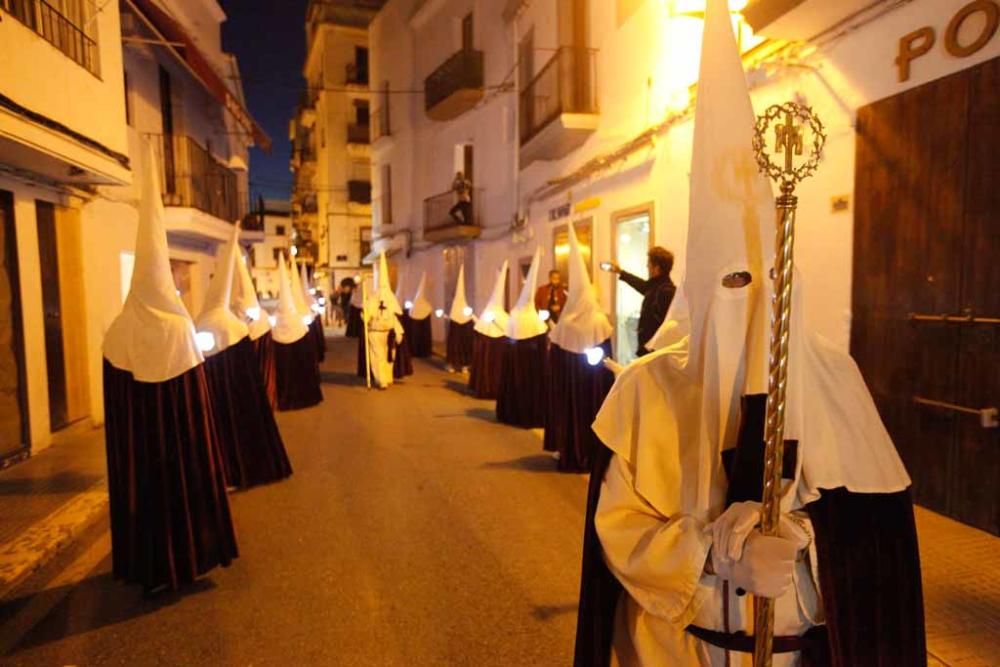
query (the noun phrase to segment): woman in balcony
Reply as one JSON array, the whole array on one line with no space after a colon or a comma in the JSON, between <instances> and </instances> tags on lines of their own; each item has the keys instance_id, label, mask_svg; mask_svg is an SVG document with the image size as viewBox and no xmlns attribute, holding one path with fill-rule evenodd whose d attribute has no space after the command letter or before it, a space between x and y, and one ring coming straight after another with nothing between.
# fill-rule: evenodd
<instances>
[{"instance_id":1,"label":"woman in balcony","mask_svg":"<svg viewBox=\"0 0 1000 667\"><path fill-rule=\"evenodd\" d=\"M456 204L449 210L449 214L459 225L468 225L473 224L472 199L472 182L464 176L463 172L458 171L453 182L452 189L455 194L456 200Z\"/></svg>"},{"instance_id":2,"label":"woman in balcony","mask_svg":"<svg viewBox=\"0 0 1000 667\"><path fill-rule=\"evenodd\" d=\"M543 427L545 412L546 361L548 342L548 326L534 306L534 296L541 257L540 246L536 251L517 303L510 313L506 329L507 349L504 355L497 397L496 411L497 419L502 423L528 428Z\"/></svg>"}]
</instances>

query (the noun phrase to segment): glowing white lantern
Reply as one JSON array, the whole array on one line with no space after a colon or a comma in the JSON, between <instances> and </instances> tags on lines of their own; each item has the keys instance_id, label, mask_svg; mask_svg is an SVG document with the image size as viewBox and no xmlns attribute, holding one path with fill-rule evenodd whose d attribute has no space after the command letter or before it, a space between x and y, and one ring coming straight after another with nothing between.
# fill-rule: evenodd
<instances>
[{"instance_id":1,"label":"glowing white lantern","mask_svg":"<svg viewBox=\"0 0 1000 667\"><path fill-rule=\"evenodd\" d=\"M314 317L310 316L307 315L302 317L302 319L303 323L307 326L311 325L313 318Z\"/></svg>"},{"instance_id":2,"label":"glowing white lantern","mask_svg":"<svg viewBox=\"0 0 1000 667\"><path fill-rule=\"evenodd\" d=\"M437 318L441 318L445 315L443 309L439 308L435 310L435 315Z\"/></svg>"},{"instance_id":3,"label":"glowing white lantern","mask_svg":"<svg viewBox=\"0 0 1000 667\"><path fill-rule=\"evenodd\" d=\"M538 315L543 322L547 322L550 319L551 315L549 311L545 309L541 309L543 310L538 311Z\"/></svg>"},{"instance_id":4,"label":"glowing white lantern","mask_svg":"<svg viewBox=\"0 0 1000 667\"><path fill-rule=\"evenodd\" d=\"M261 310L259 306L255 306L247 309L246 314L250 320L255 322L259 320L261 315Z\"/></svg>"},{"instance_id":5,"label":"glowing white lantern","mask_svg":"<svg viewBox=\"0 0 1000 667\"><path fill-rule=\"evenodd\" d=\"M469 306L465 306L462 311L464 316L468 317L472 315L474 311L473 312L473 308Z\"/></svg>"},{"instance_id":6,"label":"glowing white lantern","mask_svg":"<svg viewBox=\"0 0 1000 667\"><path fill-rule=\"evenodd\" d=\"M495 321L496 317L495 313L492 311L488 311L482 315L483 321L487 323L491 323Z\"/></svg>"},{"instance_id":7,"label":"glowing white lantern","mask_svg":"<svg viewBox=\"0 0 1000 667\"><path fill-rule=\"evenodd\" d=\"M596 366L601 363L605 356L605 352L603 348L599 347L592 347L584 349L584 351L588 364L592 366Z\"/></svg>"},{"instance_id":8,"label":"glowing white lantern","mask_svg":"<svg viewBox=\"0 0 1000 667\"><path fill-rule=\"evenodd\" d=\"M269 322L272 327L276 325L277 319L275 315L270 315L269 314L268 319Z\"/></svg>"},{"instance_id":9,"label":"glowing white lantern","mask_svg":"<svg viewBox=\"0 0 1000 667\"><path fill-rule=\"evenodd\" d=\"M404 306L406 310L410 310L413 306L413 302L409 300L404 301Z\"/></svg>"},{"instance_id":10,"label":"glowing white lantern","mask_svg":"<svg viewBox=\"0 0 1000 667\"><path fill-rule=\"evenodd\" d=\"M205 352L211 351L216 346L215 337L211 332L198 331L195 336L197 345L200 351Z\"/></svg>"}]
</instances>

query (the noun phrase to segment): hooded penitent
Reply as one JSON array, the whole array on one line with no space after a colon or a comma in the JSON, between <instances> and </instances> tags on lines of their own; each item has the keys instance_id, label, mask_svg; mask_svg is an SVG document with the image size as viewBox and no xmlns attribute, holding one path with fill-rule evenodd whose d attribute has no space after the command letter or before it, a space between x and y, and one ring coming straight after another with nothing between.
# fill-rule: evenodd
<instances>
[{"instance_id":1,"label":"hooded penitent","mask_svg":"<svg viewBox=\"0 0 1000 667\"><path fill-rule=\"evenodd\" d=\"M446 355L446 362L452 370L460 370L468 367L472 364L474 333L474 312L466 299L464 263L460 267L447 324Z\"/></svg>"},{"instance_id":2,"label":"hooded penitent","mask_svg":"<svg viewBox=\"0 0 1000 667\"><path fill-rule=\"evenodd\" d=\"M375 288L370 295L366 295L363 316L367 325L367 341L363 336L359 343L359 353L358 360L359 372L364 378L367 356L367 370L371 372L372 384L382 390L392 384L394 378L393 367L394 355L397 343L403 339L403 327L399 320L402 310L392 290L389 278L388 265L384 252L381 252L375 279Z\"/></svg>"},{"instance_id":3,"label":"hooded penitent","mask_svg":"<svg viewBox=\"0 0 1000 667\"><path fill-rule=\"evenodd\" d=\"M410 349L414 357L421 358L430 357L432 353L432 324L431 315L434 308L426 295L426 288L427 274L423 272L408 312L410 323L407 333Z\"/></svg>"},{"instance_id":4,"label":"hooded penitent","mask_svg":"<svg viewBox=\"0 0 1000 667\"><path fill-rule=\"evenodd\" d=\"M223 464L211 423L212 410L194 326L174 286L170 269L156 157L148 143L142 153L140 205L132 283L121 313L110 326L104 341L105 428L114 576L149 590L179 587L219 565L228 565L238 552L229 508Z\"/></svg>"},{"instance_id":5,"label":"hooded penitent","mask_svg":"<svg viewBox=\"0 0 1000 667\"><path fill-rule=\"evenodd\" d=\"M233 277L241 261L238 242L239 226L235 225L230 242L220 248L216 258L216 269L210 284L203 309L195 321L198 336L213 336L215 344L208 352L205 369L213 411L213 418L225 466L227 481L230 486L244 488L285 478L291 474L291 467L261 377L247 325L231 311Z\"/></svg>"},{"instance_id":6,"label":"hooded penitent","mask_svg":"<svg viewBox=\"0 0 1000 667\"><path fill-rule=\"evenodd\" d=\"M358 275L354 281L355 283L345 315L346 321L345 336L351 338L356 338L361 336L362 327L361 314L363 303L361 292L361 283L363 279Z\"/></svg>"},{"instance_id":7,"label":"hooded penitent","mask_svg":"<svg viewBox=\"0 0 1000 667\"><path fill-rule=\"evenodd\" d=\"M272 410L277 409L277 391L273 341L269 316L260 305L246 260L242 255L237 260L230 306L234 313L248 324L250 340L253 344L257 366Z\"/></svg>"},{"instance_id":8,"label":"hooded penitent","mask_svg":"<svg viewBox=\"0 0 1000 667\"><path fill-rule=\"evenodd\" d=\"M767 269L773 262L774 206L768 182L757 172L750 146L754 120L725 0L708 1L695 124L684 312L672 308L679 326L671 345L630 365L617 380L594 424L595 432L614 455L604 474L595 468L589 499L577 641L577 665L608 664L610 651L645 664L714 664L750 665L746 634L753 634L752 596L741 596L719 576L705 574L715 521L729 505L755 519L754 505L732 505L761 499L770 284ZM907 476L852 358L808 330L803 319L798 285L792 310L786 423L785 488L781 510L805 537L790 589L776 599L775 632L788 649L802 651L804 661L822 661L825 653L834 665L926 664L919 569ZM774 665L790 665L795 655L777 650ZM624 623L614 624L617 604Z\"/></svg>"},{"instance_id":9,"label":"hooded penitent","mask_svg":"<svg viewBox=\"0 0 1000 667\"><path fill-rule=\"evenodd\" d=\"M308 277L308 273L305 264L301 264L299 268L300 288L304 305L313 316L309 325L311 335L317 348L317 355L320 362L325 359L326 345L322 315L323 311L313 293Z\"/></svg>"},{"instance_id":10,"label":"hooded penitent","mask_svg":"<svg viewBox=\"0 0 1000 667\"><path fill-rule=\"evenodd\" d=\"M473 341L473 359L470 371L469 386L475 396L481 399L496 399L503 361L507 348L505 335L508 317L504 304L508 264L505 260L500 269L490 298L475 323Z\"/></svg>"},{"instance_id":11,"label":"hooded penitent","mask_svg":"<svg viewBox=\"0 0 1000 667\"><path fill-rule=\"evenodd\" d=\"M541 258L541 250L537 247L517 303L511 311L506 327L507 349L504 354L497 397L496 414L499 422L524 427L543 427L545 417L547 336L548 328L535 308L534 297Z\"/></svg>"},{"instance_id":12,"label":"hooded penitent","mask_svg":"<svg viewBox=\"0 0 1000 667\"><path fill-rule=\"evenodd\" d=\"M614 380L612 373L601 363L611 352L610 339L613 329L599 303L580 250L574 227L569 224L569 286L567 299L561 318L551 332L548 364L547 407L544 448L559 453L558 468L564 471L588 472L595 451L601 446L590 427Z\"/></svg>"},{"instance_id":13,"label":"hooded penitent","mask_svg":"<svg viewBox=\"0 0 1000 667\"><path fill-rule=\"evenodd\" d=\"M279 258L279 296L272 333L274 344L278 409L287 410L309 407L322 401L316 342L309 334L308 318L297 309L294 302L294 296L288 268L283 258Z\"/></svg>"}]
</instances>

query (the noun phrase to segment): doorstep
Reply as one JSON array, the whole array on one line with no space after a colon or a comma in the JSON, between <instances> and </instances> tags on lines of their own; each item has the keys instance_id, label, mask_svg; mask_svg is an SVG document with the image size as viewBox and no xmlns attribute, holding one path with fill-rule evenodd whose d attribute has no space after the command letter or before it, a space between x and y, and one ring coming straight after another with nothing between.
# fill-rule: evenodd
<instances>
[{"instance_id":1,"label":"doorstep","mask_svg":"<svg viewBox=\"0 0 1000 667\"><path fill-rule=\"evenodd\" d=\"M0 600L6 598L24 581L67 547L84 531L106 515L108 501L103 428L95 428L87 421L72 426L54 435L52 445L29 459L0 472L0 560Z\"/></svg>"}]
</instances>

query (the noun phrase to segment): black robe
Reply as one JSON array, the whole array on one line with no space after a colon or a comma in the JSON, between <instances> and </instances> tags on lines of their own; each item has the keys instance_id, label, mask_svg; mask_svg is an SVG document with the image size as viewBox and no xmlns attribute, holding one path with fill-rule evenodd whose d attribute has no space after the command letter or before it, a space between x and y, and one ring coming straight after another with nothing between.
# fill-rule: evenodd
<instances>
[{"instance_id":1,"label":"black robe","mask_svg":"<svg viewBox=\"0 0 1000 667\"><path fill-rule=\"evenodd\" d=\"M116 368L104 359L105 426L112 547L113 577L141 585L145 591L176 589L218 566L228 566L239 554L228 500L222 455L218 448L204 367L198 366L163 383L137 382L130 372Z\"/></svg>"},{"instance_id":2,"label":"black robe","mask_svg":"<svg viewBox=\"0 0 1000 667\"><path fill-rule=\"evenodd\" d=\"M309 326L310 334L312 336L317 349L317 358L319 362L325 361L326 349L326 342L324 330L321 317L317 315L312 321Z\"/></svg>"},{"instance_id":3,"label":"black robe","mask_svg":"<svg viewBox=\"0 0 1000 667\"><path fill-rule=\"evenodd\" d=\"M463 324L457 324L453 321L449 321L447 326L446 347L446 361L453 368L457 370L468 367L472 364L473 356L474 328L475 322L471 320Z\"/></svg>"},{"instance_id":4,"label":"black robe","mask_svg":"<svg viewBox=\"0 0 1000 667\"><path fill-rule=\"evenodd\" d=\"M274 352L274 344L272 333L269 331L253 342L255 356L261 378L268 400L269 405L272 411L277 409L277 394L276 371Z\"/></svg>"},{"instance_id":5,"label":"black robe","mask_svg":"<svg viewBox=\"0 0 1000 667\"><path fill-rule=\"evenodd\" d=\"M360 338L363 332L362 309L350 304L346 314L346 323L345 336L351 338Z\"/></svg>"},{"instance_id":6,"label":"black robe","mask_svg":"<svg viewBox=\"0 0 1000 667\"><path fill-rule=\"evenodd\" d=\"M926 665L926 644L918 546L910 491L878 494L853 493L844 488L820 491L822 497L806 506L814 530L822 599L826 616L825 641L818 652L803 656L803 667L831 666L836 667L921 667ZM602 482L613 453L602 445L595 457L589 485L574 665L581 667L609 665L617 604L623 589L606 566L594 520ZM744 396L737 449L725 452L723 458L731 480L726 502L760 499L763 482L763 448L765 395ZM795 443L787 443L786 474L794 469Z\"/></svg>"},{"instance_id":7,"label":"black robe","mask_svg":"<svg viewBox=\"0 0 1000 667\"><path fill-rule=\"evenodd\" d=\"M432 324L430 315L423 319L414 319L406 312L401 318L404 329L404 339L408 341L409 348L411 353L414 358L427 358L432 356L433 347L432 338Z\"/></svg>"},{"instance_id":8,"label":"black robe","mask_svg":"<svg viewBox=\"0 0 1000 667\"><path fill-rule=\"evenodd\" d=\"M470 370L469 387L475 397L481 399L496 399L499 386L503 362L508 346L506 337L492 338L478 332L473 332L473 362Z\"/></svg>"},{"instance_id":9,"label":"black robe","mask_svg":"<svg viewBox=\"0 0 1000 667\"><path fill-rule=\"evenodd\" d=\"M601 364L591 366L584 355L570 352L553 343L549 347L544 450L559 452L558 469L565 472L586 472L590 470L593 454L601 445L591 426L614 382L614 375ZM608 358L611 354L611 344L609 340L600 345Z\"/></svg>"},{"instance_id":10,"label":"black robe","mask_svg":"<svg viewBox=\"0 0 1000 667\"><path fill-rule=\"evenodd\" d=\"M206 359L205 368L219 448L222 454L228 485L241 488L273 482L291 476L292 469L259 373L252 342L245 336L241 341Z\"/></svg>"},{"instance_id":11,"label":"black robe","mask_svg":"<svg viewBox=\"0 0 1000 667\"><path fill-rule=\"evenodd\" d=\"M274 340L274 352L276 371L276 381L278 401L278 409L282 411L306 408L316 405L323 401L315 339L307 333L294 343L284 344Z\"/></svg>"},{"instance_id":12,"label":"black robe","mask_svg":"<svg viewBox=\"0 0 1000 667\"><path fill-rule=\"evenodd\" d=\"M524 428L535 428L545 426L548 340L547 332L531 338L520 340L507 339L507 350L504 354L497 396L496 413L499 422Z\"/></svg>"}]
</instances>

